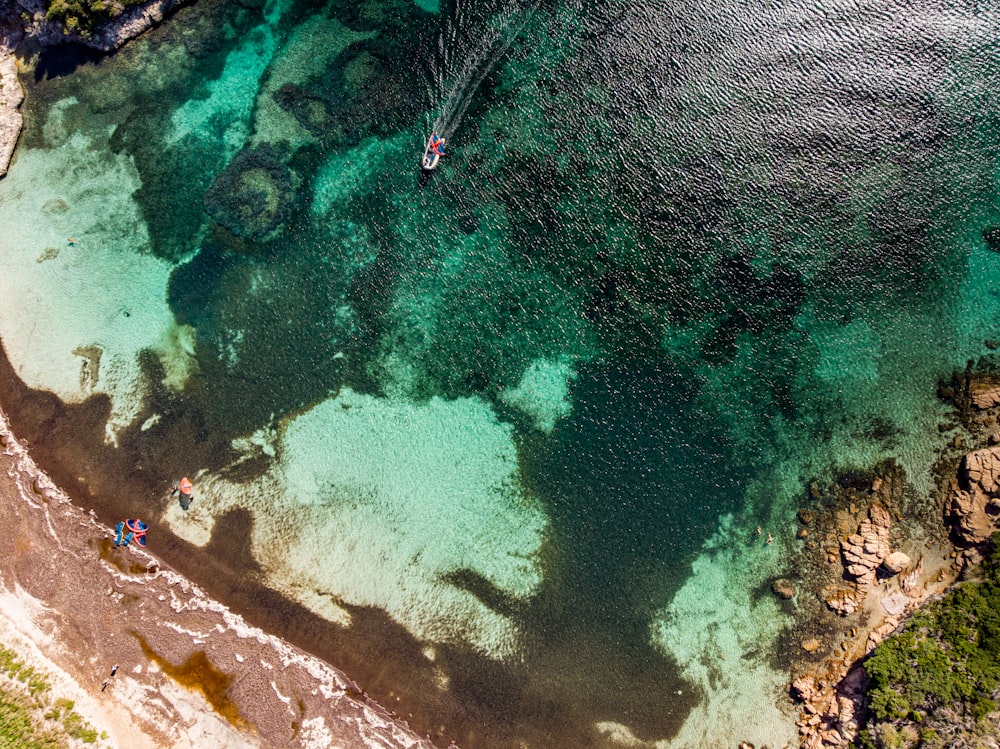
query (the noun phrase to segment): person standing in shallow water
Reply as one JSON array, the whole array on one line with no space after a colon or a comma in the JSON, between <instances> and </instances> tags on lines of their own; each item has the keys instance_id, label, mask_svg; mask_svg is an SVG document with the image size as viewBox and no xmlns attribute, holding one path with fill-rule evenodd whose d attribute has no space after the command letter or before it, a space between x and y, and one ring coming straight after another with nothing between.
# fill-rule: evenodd
<instances>
[{"instance_id":1,"label":"person standing in shallow water","mask_svg":"<svg viewBox=\"0 0 1000 749\"><path fill-rule=\"evenodd\" d=\"M193 500L193 485L188 477L183 477L178 484L174 486L170 495L179 494L179 499L182 509L187 510Z\"/></svg>"}]
</instances>

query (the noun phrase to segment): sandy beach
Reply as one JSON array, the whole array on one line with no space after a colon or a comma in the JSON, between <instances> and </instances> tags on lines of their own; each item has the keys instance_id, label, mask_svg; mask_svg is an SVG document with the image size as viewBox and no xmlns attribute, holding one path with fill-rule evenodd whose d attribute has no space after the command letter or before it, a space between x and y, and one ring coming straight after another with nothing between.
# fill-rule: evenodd
<instances>
[{"instance_id":1,"label":"sandy beach","mask_svg":"<svg viewBox=\"0 0 1000 749\"><path fill-rule=\"evenodd\" d=\"M26 447L15 439L0 413L0 516L5 542L0 549L0 640L22 660L47 675L57 696L74 701L78 713L114 747L433 747L372 701L345 674L249 624L145 550L113 546L112 530L78 507L37 468Z\"/></svg>"}]
</instances>

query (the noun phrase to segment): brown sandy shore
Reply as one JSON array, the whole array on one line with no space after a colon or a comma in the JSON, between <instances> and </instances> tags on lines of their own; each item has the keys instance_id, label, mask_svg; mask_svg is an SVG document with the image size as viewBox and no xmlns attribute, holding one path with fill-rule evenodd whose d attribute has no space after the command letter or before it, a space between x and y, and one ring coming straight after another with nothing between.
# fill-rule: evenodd
<instances>
[{"instance_id":1,"label":"brown sandy shore","mask_svg":"<svg viewBox=\"0 0 1000 749\"><path fill-rule=\"evenodd\" d=\"M117 549L111 542L112 531L76 505L38 469L27 450L10 432L5 416L0 412L0 525L0 640L23 660L49 674L60 696L74 700L77 710L98 731L105 731L112 747L423 747L433 747L371 700L339 670L252 626L144 549ZM121 667L104 692L100 687L115 663Z\"/></svg>"}]
</instances>

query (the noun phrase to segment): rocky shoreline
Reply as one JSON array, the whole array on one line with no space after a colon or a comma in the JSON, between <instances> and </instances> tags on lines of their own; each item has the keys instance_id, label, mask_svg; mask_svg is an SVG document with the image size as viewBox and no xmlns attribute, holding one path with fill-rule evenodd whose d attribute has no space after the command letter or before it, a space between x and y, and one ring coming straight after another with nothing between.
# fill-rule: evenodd
<instances>
[{"instance_id":1,"label":"rocky shoreline","mask_svg":"<svg viewBox=\"0 0 1000 749\"><path fill-rule=\"evenodd\" d=\"M19 110L25 94L18 79L18 70L14 50L23 37L23 31L20 20L12 10L18 6L0 0L0 178L6 173L23 125L23 118Z\"/></svg>"},{"instance_id":2,"label":"rocky shoreline","mask_svg":"<svg viewBox=\"0 0 1000 749\"><path fill-rule=\"evenodd\" d=\"M930 508L916 497L901 468L893 463L883 464L866 475L848 474L829 487L812 484L808 503L798 512L799 536L803 546L791 574L773 581L772 594L790 602L796 622L786 642L791 679L788 695L798 705L800 746L806 749L848 746L855 740L866 709L864 661L884 638L899 630L907 618L924 604L941 596L957 582L974 573L990 535L1000 529L1000 377L967 372L939 390L939 397L955 406L955 420L941 425L940 432L951 434L936 468L938 487Z\"/></svg>"},{"instance_id":3,"label":"rocky shoreline","mask_svg":"<svg viewBox=\"0 0 1000 749\"><path fill-rule=\"evenodd\" d=\"M272 747L312 749L334 745L359 749L433 749L435 745L375 702L342 672L250 624L144 549L113 547L109 529L78 507L34 463L26 447L12 434L0 411L0 519L8 543L0 551L0 629L5 635L3 645L17 649L19 656L54 675L88 722L107 735L111 745L151 749L158 747ZM35 646L18 647L25 640Z\"/></svg>"},{"instance_id":4,"label":"rocky shoreline","mask_svg":"<svg viewBox=\"0 0 1000 749\"><path fill-rule=\"evenodd\" d=\"M23 118L19 110L24 98L24 92L18 80L18 63L15 51L24 38L30 38L47 47L68 43L80 44L104 52L110 52L159 23L172 11L189 0L152 0L130 7L91 34L85 35L68 31L60 23L48 20L43 0L0 0L0 178L6 173L23 126Z\"/></svg>"}]
</instances>

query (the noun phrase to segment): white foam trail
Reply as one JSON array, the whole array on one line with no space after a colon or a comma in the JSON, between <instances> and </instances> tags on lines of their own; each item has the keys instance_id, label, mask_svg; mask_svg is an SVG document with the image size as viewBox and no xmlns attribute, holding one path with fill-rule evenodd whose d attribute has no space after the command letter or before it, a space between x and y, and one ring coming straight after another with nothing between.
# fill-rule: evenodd
<instances>
[{"instance_id":1,"label":"white foam trail","mask_svg":"<svg viewBox=\"0 0 1000 749\"><path fill-rule=\"evenodd\" d=\"M439 37L437 59L430 82L431 110L436 112L431 129L447 139L453 135L483 80L503 57L536 11L538 6L537 2L516 6L500 14L484 29L475 29L479 35L468 52L462 49L464 39L471 39L474 32L467 27L466 13L463 4L457 3L454 15L446 21Z\"/></svg>"}]
</instances>

